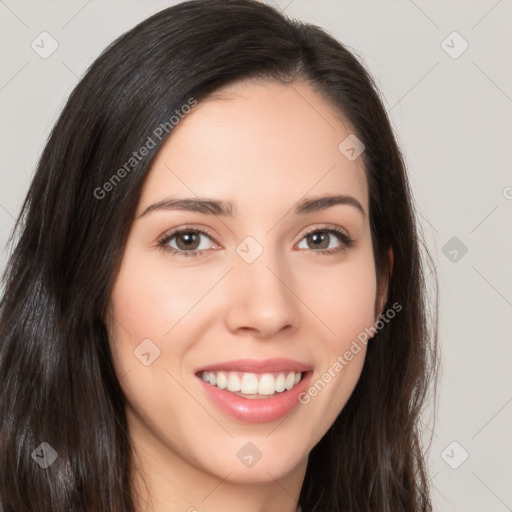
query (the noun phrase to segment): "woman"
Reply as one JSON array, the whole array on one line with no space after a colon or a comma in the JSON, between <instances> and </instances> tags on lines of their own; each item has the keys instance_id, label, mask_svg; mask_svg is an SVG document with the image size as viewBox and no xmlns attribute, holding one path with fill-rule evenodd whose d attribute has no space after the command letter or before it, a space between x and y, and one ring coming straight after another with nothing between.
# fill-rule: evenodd
<instances>
[{"instance_id":1,"label":"woman","mask_svg":"<svg viewBox=\"0 0 512 512\"><path fill-rule=\"evenodd\" d=\"M320 28L291 20L265 4L248 0L200 0L179 4L156 14L119 38L96 60L71 95L46 146L20 216L18 240L5 275L5 292L1 305L1 494L5 511L232 511L346 511L413 512L431 510L428 481L418 425L420 411L435 369L435 327L429 328L422 266L411 195L400 151L372 79L354 56Z\"/></svg>"}]
</instances>

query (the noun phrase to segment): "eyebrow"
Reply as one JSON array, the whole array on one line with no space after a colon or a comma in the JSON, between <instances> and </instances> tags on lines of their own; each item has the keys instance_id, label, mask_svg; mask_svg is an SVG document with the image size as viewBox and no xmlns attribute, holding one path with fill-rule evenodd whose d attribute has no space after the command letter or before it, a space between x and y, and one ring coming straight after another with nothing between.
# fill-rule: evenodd
<instances>
[{"instance_id":1,"label":"eyebrow","mask_svg":"<svg viewBox=\"0 0 512 512\"><path fill-rule=\"evenodd\" d=\"M236 210L232 202L224 201L208 198L167 198L147 207L139 218L155 210L181 210L228 217L234 217ZM358 200L352 196L342 195L329 195L313 198L303 199L296 204L293 213L296 214L305 214L326 209L336 205L346 205L355 207L364 217L366 214L364 208Z\"/></svg>"}]
</instances>

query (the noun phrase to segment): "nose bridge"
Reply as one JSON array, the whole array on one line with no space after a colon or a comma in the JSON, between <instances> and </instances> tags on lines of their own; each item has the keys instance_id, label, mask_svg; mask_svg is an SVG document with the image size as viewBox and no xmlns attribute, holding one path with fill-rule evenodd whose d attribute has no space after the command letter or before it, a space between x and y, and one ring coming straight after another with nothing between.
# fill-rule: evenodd
<instances>
[{"instance_id":1,"label":"nose bridge","mask_svg":"<svg viewBox=\"0 0 512 512\"><path fill-rule=\"evenodd\" d=\"M227 316L228 325L231 330L248 329L258 332L260 336L268 337L286 327L298 325L298 317L297 300L292 292L291 274L286 267L287 263L284 255L271 245L269 236L264 245L250 235L235 248L234 271L231 276L233 291L229 299L229 310Z\"/></svg>"}]
</instances>

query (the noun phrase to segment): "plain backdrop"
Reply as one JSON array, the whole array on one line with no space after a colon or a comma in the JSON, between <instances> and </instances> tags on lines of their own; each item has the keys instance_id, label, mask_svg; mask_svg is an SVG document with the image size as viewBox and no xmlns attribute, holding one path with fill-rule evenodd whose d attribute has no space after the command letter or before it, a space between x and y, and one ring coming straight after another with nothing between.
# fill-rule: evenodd
<instances>
[{"instance_id":1,"label":"plain backdrop","mask_svg":"<svg viewBox=\"0 0 512 512\"><path fill-rule=\"evenodd\" d=\"M276 0L274 4L291 16L320 25L355 52L374 76L405 156L426 243L438 268L440 289L440 339L443 363L435 425L425 419L425 429L434 429L429 461L435 492L436 512L504 512L512 510L512 429L511 342L512 294L511 245L512 237L512 0L460 1L338 1ZM5 246L47 137L66 99L85 69L113 39L156 11L174 4L169 0L139 1L86 0L48 1L0 0L0 271L4 268L9 253ZM49 50L58 45L52 54L43 59L41 46Z\"/></svg>"}]
</instances>

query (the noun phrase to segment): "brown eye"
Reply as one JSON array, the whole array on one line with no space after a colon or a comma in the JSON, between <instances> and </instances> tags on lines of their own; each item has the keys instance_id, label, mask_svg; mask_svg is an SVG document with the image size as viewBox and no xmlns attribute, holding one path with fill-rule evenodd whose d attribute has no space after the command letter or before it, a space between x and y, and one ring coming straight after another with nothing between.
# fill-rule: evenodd
<instances>
[{"instance_id":1,"label":"brown eye","mask_svg":"<svg viewBox=\"0 0 512 512\"><path fill-rule=\"evenodd\" d=\"M298 247L302 249L311 249L313 253L320 254L334 254L343 252L353 245L353 240L344 232L340 229L336 228L330 228L326 227L324 228L316 229L305 234Z\"/></svg>"},{"instance_id":2,"label":"brown eye","mask_svg":"<svg viewBox=\"0 0 512 512\"><path fill-rule=\"evenodd\" d=\"M190 231L186 232L182 232L174 236L176 239L176 244L179 250L195 250L199 247L200 239L200 234Z\"/></svg>"},{"instance_id":3,"label":"brown eye","mask_svg":"<svg viewBox=\"0 0 512 512\"><path fill-rule=\"evenodd\" d=\"M306 236L307 241L311 243L311 248L316 249L328 249L331 235L328 234L324 231L317 231L312 233L311 233Z\"/></svg>"},{"instance_id":4,"label":"brown eye","mask_svg":"<svg viewBox=\"0 0 512 512\"><path fill-rule=\"evenodd\" d=\"M207 249L211 249L215 243L212 236L207 232L201 229L186 228L186 229L177 230L165 236L159 240L158 245L160 248L177 256L197 256L206 252ZM207 240L210 240L210 247L208 244Z\"/></svg>"}]
</instances>

